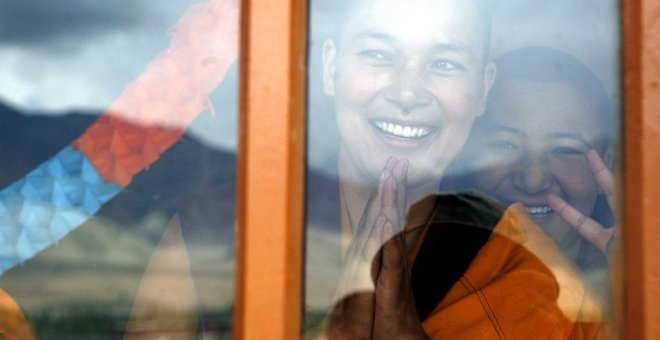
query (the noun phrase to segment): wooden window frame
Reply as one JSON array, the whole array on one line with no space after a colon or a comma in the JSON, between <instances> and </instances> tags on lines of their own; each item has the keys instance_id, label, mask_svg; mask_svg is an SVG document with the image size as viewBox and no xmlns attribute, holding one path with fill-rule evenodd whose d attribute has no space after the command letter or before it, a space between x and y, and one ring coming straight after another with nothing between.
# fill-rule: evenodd
<instances>
[{"instance_id":1,"label":"wooden window frame","mask_svg":"<svg viewBox=\"0 0 660 340\"><path fill-rule=\"evenodd\" d=\"M299 338L302 330L303 228L303 208L305 161L305 122L304 118L306 53L306 0L242 0L241 11L240 107L237 194L237 248L236 293L233 334L237 339L260 339L287 340Z\"/></svg>"},{"instance_id":2,"label":"wooden window frame","mask_svg":"<svg viewBox=\"0 0 660 340\"><path fill-rule=\"evenodd\" d=\"M660 3L656 0L623 0L621 4L623 29L623 81L624 106L623 129L623 200L622 209L623 214L622 257L623 261L621 287L616 291L623 299L619 305L622 309L623 325L622 339L660 339L660 325L657 321L660 317L660 259L656 250L660 243L660 226L655 215L660 209L660 164L658 157L660 146Z\"/></svg>"},{"instance_id":3,"label":"wooden window frame","mask_svg":"<svg viewBox=\"0 0 660 340\"><path fill-rule=\"evenodd\" d=\"M305 127L304 121L307 12L305 0L243 0L242 4L239 151L237 212L238 224L237 281L234 317L234 337L241 339L295 339L301 337L303 283L303 204ZM660 167L657 154L660 149L660 2L656 0L622 0L624 107L623 132L623 184L624 191L623 218L621 282L618 292L622 328L621 337L627 339L652 339L660 337L660 307L660 258L654 251L660 244L660 228L655 221L655 212L660 211Z\"/></svg>"}]
</instances>

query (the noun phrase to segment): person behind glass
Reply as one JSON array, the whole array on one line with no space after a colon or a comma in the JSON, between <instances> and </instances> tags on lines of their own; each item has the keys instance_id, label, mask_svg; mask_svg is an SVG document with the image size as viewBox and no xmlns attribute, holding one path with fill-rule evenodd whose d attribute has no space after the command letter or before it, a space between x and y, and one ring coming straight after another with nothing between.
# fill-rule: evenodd
<instances>
[{"instance_id":1,"label":"person behind glass","mask_svg":"<svg viewBox=\"0 0 660 340\"><path fill-rule=\"evenodd\" d=\"M324 93L334 98L336 119L340 133L339 174L343 225L352 233L336 295L336 303L325 322L325 337L334 339L465 338L576 338L593 336L599 320L598 307L591 305L578 274L553 243L526 215L521 205L506 209L477 194L438 196L437 191L445 170L463 146L475 119L484 113L487 94L495 77L495 66L489 59L489 17L482 0L364 0L347 3L339 33L323 44Z\"/></svg>"},{"instance_id":2,"label":"person behind glass","mask_svg":"<svg viewBox=\"0 0 660 340\"><path fill-rule=\"evenodd\" d=\"M466 157L465 164L470 173L466 185L490 195L505 204L521 202L528 213L589 278L608 271L606 258L614 233L612 213L614 200L614 187L612 173L603 158L611 159L610 145L612 126L611 104L603 86L596 76L583 64L575 58L559 50L542 47L530 47L507 53L497 59L498 76L489 95L486 114L477 121L465 150Z\"/></svg>"}]
</instances>

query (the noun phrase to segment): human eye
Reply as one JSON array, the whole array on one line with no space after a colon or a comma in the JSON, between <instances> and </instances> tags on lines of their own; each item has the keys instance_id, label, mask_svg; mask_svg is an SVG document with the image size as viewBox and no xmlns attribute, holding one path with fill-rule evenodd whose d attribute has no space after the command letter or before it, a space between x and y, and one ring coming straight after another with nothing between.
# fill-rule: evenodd
<instances>
[{"instance_id":1,"label":"human eye","mask_svg":"<svg viewBox=\"0 0 660 340\"><path fill-rule=\"evenodd\" d=\"M514 142L506 140L497 140L490 142L488 145L490 148L505 151L515 151L519 150L519 148Z\"/></svg>"},{"instance_id":2,"label":"human eye","mask_svg":"<svg viewBox=\"0 0 660 340\"><path fill-rule=\"evenodd\" d=\"M368 63L374 65L387 65L391 63L393 59L391 55L383 50L373 49L366 49L358 52L358 55L364 59Z\"/></svg>"},{"instance_id":3,"label":"human eye","mask_svg":"<svg viewBox=\"0 0 660 340\"><path fill-rule=\"evenodd\" d=\"M557 157L568 158L572 159L585 157L587 152L590 148L582 141L571 138L563 138L548 145L548 149L551 153Z\"/></svg>"},{"instance_id":4,"label":"human eye","mask_svg":"<svg viewBox=\"0 0 660 340\"><path fill-rule=\"evenodd\" d=\"M436 59L431 62L430 69L441 74L452 74L465 68L459 63L445 59Z\"/></svg>"},{"instance_id":5,"label":"human eye","mask_svg":"<svg viewBox=\"0 0 660 340\"><path fill-rule=\"evenodd\" d=\"M585 154L585 151L580 148L568 146L557 146L552 149L552 153L556 155L569 156L581 156Z\"/></svg>"}]
</instances>

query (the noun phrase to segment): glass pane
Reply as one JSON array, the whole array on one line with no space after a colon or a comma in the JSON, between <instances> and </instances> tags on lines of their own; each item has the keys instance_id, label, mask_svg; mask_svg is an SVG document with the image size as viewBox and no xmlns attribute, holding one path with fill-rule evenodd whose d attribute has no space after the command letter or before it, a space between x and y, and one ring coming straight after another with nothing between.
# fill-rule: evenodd
<instances>
[{"instance_id":1,"label":"glass pane","mask_svg":"<svg viewBox=\"0 0 660 340\"><path fill-rule=\"evenodd\" d=\"M190 1L62 1L48 2L28 0L0 3L0 79L0 134L3 159L0 177L0 333L17 339L42 338L229 338L233 300L237 82L237 43L238 3L232 0Z\"/></svg>"},{"instance_id":2,"label":"glass pane","mask_svg":"<svg viewBox=\"0 0 660 340\"><path fill-rule=\"evenodd\" d=\"M432 338L521 338L616 337L617 324L611 288L611 275L616 239L620 137L620 94L619 17L617 1L588 1L384 0L344 1L312 0L311 4L309 64L309 115L306 277L306 337L324 334L349 337L425 333Z\"/></svg>"}]
</instances>

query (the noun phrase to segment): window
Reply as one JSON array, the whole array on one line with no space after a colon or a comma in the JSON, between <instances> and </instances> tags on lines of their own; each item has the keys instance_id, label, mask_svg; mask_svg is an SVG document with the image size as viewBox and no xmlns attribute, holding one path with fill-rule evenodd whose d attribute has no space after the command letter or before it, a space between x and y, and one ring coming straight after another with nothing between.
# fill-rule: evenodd
<instances>
[{"instance_id":1,"label":"window","mask_svg":"<svg viewBox=\"0 0 660 340\"><path fill-rule=\"evenodd\" d=\"M442 176L442 182L422 195L406 197L420 199L435 191L451 193L473 188L509 206L516 204L536 224L575 268L571 275L593 289L597 308L587 320L608 320L616 328L622 291L616 289L624 281L635 279L615 274L612 294L609 267L618 261L615 254L608 258L593 251L594 247L619 249L613 253L628 257L629 245L616 246L613 226L623 223L623 215L612 198L623 195L617 177L625 173L620 138L622 100L618 2L540 4L533 1L506 4L492 3L491 51L497 65L497 76L484 104L485 114L469 117L469 109L452 106L451 96L458 98L469 82L474 60L461 55L471 41L464 42L456 32L467 31L475 24L465 19L460 30L441 27L442 10L433 15L433 5L425 2L426 10L416 10L415 4L378 1L364 5L339 2L311 1L310 23L308 124L309 128L307 196L306 318L320 328L327 326L319 322L339 309L335 303L351 304L355 295L377 289L370 281L373 269L366 264L362 281L358 270L347 271L347 267L359 268L368 247L367 235L360 241L360 227L368 230L377 223L374 214L364 227L373 197L377 197L389 156L408 159L408 188L420 189L420 176L430 182ZM453 147L464 143L461 135L451 134L450 143L432 151L435 135L460 129L451 116L463 112L462 119L476 118L465 145L456 152ZM418 224L406 225L404 241L416 237ZM443 254L455 262L461 261L460 247L453 243L452 253ZM462 49L440 49L442 39L461 45ZM479 253L465 261L467 270L479 264ZM449 266L435 255L433 271ZM625 273L634 273L638 267L629 262ZM435 313L442 313L441 302L431 305ZM609 172L615 175L606 185L603 174ZM616 191L608 203L602 193ZM411 286L416 287L414 262ZM432 105L439 113L434 124ZM481 94L475 90L469 94L479 99ZM581 232L593 241L585 244ZM590 115L592 121L575 122ZM456 241L466 242L466 235Z\"/></svg>"},{"instance_id":2,"label":"window","mask_svg":"<svg viewBox=\"0 0 660 340\"><path fill-rule=\"evenodd\" d=\"M146 1L129 4L118 0L98 3L70 2L45 3L30 1L0 4L3 19L1 107L3 156L1 205L2 217L2 274L0 286L19 304L36 337L101 338L160 336L189 337L202 334L209 337L228 337L231 332L234 278L237 111L237 4L225 1L197 5L192 1L169 3ZM11 332L7 324L15 315L1 315L0 333Z\"/></svg>"},{"instance_id":3,"label":"window","mask_svg":"<svg viewBox=\"0 0 660 340\"><path fill-rule=\"evenodd\" d=\"M193 320L194 327L207 330L207 337L227 337L231 326L233 337L291 339L316 328L332 303L334 283L311 280L327 272L312 264L341 260L341 254L328 255L308 245L342 248L339 233L320 228L303 232L304 104L306 9L303 3L266 0L242 1L242 66L233 65L226 79L240 78L241 118L237 172L221 170L233 161L221 155L223 149L197 142L190 128L183 139L125 188L95 187L105 197L117 194L99 213L55 244L29 260L24 255L36 252L31 248L1 247L4 272L0 278L0 287L17 301L37 335L121 337L128 328L141 337L140 329L129 322L146 276L144 270L155 262L170 264L168 254L180 260L186 249L193 275L177 282L197 287L199 302L181 299L204 316L204 326ZM181 2L151 11L151 1L124 8L112 1L102 11L75 2L45 11L43 5L24 1L19 4L2 4L3 36L0 46L4 51L4 86L2 117L4 163L0 177L6 189L75 140L98 118L84 115L41 116L48 111L105 111L167 42L163 34L192 3ZM623 105L623 144L618 161L625 204L620 219L624 226L615 273L613 310L620 312L620 338L655 338L660 331L652 322L660 314L653 301L659 294L654 274L660 266L652 252L659 237L652 213L657 205L657 164L653 162L658 140L657 104L651 100L657 90L657 40L653 35L658 5L647 0L621 1L619 15L622 19L623 66L611 75L623 74L621 85L611 84L613 94L620 85L624 90L619 105ZM182 244L176 229L172 201L191 209L178 216L183 230L190 214L210 214L232 229L234 209L214 204L218 195L224 203L231 201L232 176L236 176L237 266L231 248L216 239L234 236L203 233L172 252L155 250L165 234ZM210 96L217 115L203 114L199 130L224 140L235 131L209 132L213 128L224 129L234 124L222 110L236 95L225 83ZM314 50L321 50L314 25L318 15L312 2L310 36L309 106L323 94L314 70ZM325 201L320 191L308 191L307 223L314 223L327 207L308 203ZM40 225L52 212L36 203L34 213L20 217L23 224ZM32 195L44 194L44 178L31 179L22 191ZM309 161L323 164L316 151L319 146L312 131L309 136ZM183 164L197 164L196 178L174 176ZM456 72L455 64L445 60L431 63L434 72ZM380 65L387 61L387 55L375 50L360 55ZM18 236L7 230L6 214L2 218L2 242L18 241ZM19 19L25 14L38 21L56 20L45 32L32 22ZM106 51L93 67L76 59L94 55L93 51ZM10 211L17 201L2 195L1 211ZM335 185L310 170L306 181ZM125 32L133 29L160 34L161 40ZM604 28L595 24L573 33L580 35ZM219 278L230 278L236 270L236 292L229 281L221 284ZM321 124L321 117L310 111L309 124ZM556 155L571 157L572 148L561 147ZM75 190L57 185L75 201ZM36 233L29 236L34 243L47 243ZM582 57L606 60L595 53L584 52ZM93 209L101 202L77 199ZM599 11L585 11L585 22ZM68 214L72 221L82 221L80 214ZM330 159L320 168L331 168L336 160ZM308 248L303 258L303 235L307 238ZM507 143L494 143L506 151L512 150ZM495 49L509 42L493 40ZM12 115L17 108L30 115ZM574 36L556 36L569 42ZM193 328L185 326L177 330L187 332ZM214 263L200 270L206 260ZM50 162L49 172L59 169ZM167 185L154 184L160 177ZM540 10L544 16L558 13ZM216 298L219 291L230 295ZM58 39L40 40L47 35ZM214 66L213 59L202 64Z\"/></svg>"}]
</instances>

